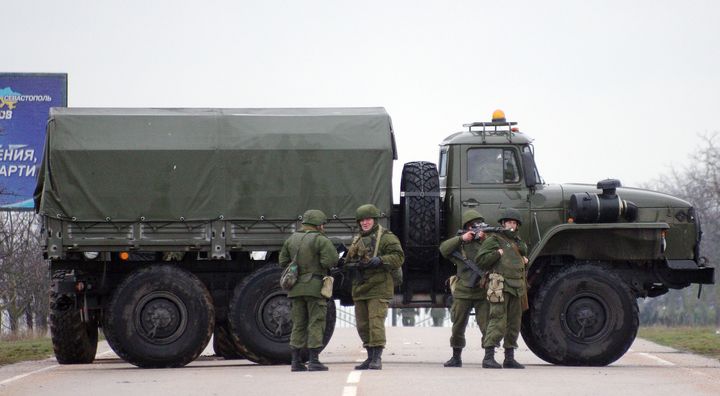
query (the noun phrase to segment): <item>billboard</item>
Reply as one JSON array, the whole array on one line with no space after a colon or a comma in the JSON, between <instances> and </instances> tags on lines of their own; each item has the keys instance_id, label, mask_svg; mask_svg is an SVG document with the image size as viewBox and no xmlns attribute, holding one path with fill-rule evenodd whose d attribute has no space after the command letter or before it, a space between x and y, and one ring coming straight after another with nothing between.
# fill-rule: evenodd
<instances>
[{"instance_id":1,"label":"billboard","mask_svg":"<svg viewBox=\"0 0 720 396\"><path fill-rule=\"evenodd\" d=\"M33 195L42 157L47 123L50 107L67 107L67 74L23 73L0 73L0 210L31 210L33 206Z\"/></svg>"}]
</instances>

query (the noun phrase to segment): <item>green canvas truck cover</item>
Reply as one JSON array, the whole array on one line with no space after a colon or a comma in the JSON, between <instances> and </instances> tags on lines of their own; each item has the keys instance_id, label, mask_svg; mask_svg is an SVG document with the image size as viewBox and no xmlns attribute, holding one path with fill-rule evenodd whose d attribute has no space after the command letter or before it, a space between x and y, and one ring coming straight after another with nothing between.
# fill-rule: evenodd
<instances>
[{"instance_id":1,"label":"green canvas truck cover","mask_svg":"<svg viewBox=\"0 0 720 396\"><path fill-rule=\"evenodd\" d=\"M35 208L42 215L77 221L162 221L227 219L294 219L310 208L321 209L330 217L353 218L357 206L373 202L386 214L390 214L392 202L392 161L396 156L390 116L383 108L249 109L153 109L53 108L50 113L43 159L35 195Z\"/></svg>"}]
</instances>

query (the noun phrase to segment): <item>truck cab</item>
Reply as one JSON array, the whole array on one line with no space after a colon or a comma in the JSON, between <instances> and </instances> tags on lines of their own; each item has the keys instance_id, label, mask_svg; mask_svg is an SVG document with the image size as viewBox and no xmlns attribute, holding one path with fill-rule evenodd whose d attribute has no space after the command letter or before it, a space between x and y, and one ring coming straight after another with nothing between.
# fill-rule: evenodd
<instances>
[{"instance_id":1,"label":"truck cab","mask_svg":"<svg viewBox=\"0 0 720 396\"><path fill-rule=\"evenodd\" d=\"M701 229L695 210L689 202L663 193L633 188L624 188L618 179L601 180L596 184L548 184L541 179L535 163L532 139L520 131L515 122L508 122L501 111L496 111L491 122L475 122L462 125L466 130L449 135L440 145L438 168L439 241L454 235L462 228L462 213L469 209L478 210L490 225L496 225L502 209L513 207L522 213L521 237L529 246L528 278L530 307L524 314L522 332L525 341L534 353L548 362L571 365L603 365L611 363L624 354L634 339L639 324L636 298L653 297L694 284L713 284L714 270L699 253ZM451 263L441 260L438 272L444 278L455 272ZM413 243L408 243L408 256L413 257Z\"/></svg>"}]
</instances>

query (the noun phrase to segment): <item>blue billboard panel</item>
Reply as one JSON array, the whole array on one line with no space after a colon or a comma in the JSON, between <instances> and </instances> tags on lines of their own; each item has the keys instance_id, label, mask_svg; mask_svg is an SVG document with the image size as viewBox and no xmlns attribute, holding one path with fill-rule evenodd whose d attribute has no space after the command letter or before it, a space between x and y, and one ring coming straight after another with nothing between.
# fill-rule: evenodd
<instances>
[{"instance_id":1,"label":"blue billboard panel","mask_svg":"<svg viewBox=\"0 0 720 396\"><path fill-rule=\"evenodd\" d=\"M11 210L31 210L33 206L33 195L42 157L49 111L50 107L67 107L67 74L0 73L0 209Z\"/></svg>"}]
</instances>

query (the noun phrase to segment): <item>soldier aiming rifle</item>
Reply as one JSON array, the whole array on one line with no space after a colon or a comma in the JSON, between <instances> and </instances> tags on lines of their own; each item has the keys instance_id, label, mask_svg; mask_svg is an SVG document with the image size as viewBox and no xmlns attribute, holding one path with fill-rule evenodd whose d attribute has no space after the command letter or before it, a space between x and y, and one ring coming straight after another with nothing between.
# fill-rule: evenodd
<instances>
[{"instance_id":1,"label":"soldier aiming rifle","mask_svg":"<svg viewBox=\"0 0 720 396\"><path fill-rule=\"evenodd\" d=\"M481 282L484 272L472 260L479 250L486 232L494 232L497 227L487 227L481 214L475 210L464 211L462 219L464 228L458 232L457 236L449 238L440 245L439 249L442 255L457 267L456 275L452 276L449 280L453 301L450 309L452 325L452 334L450 338L450 344L453 350L453 356L443 365L447 367L462 367L461 353L466 344L465 333L471 310L475 309L476 322L484 335L488 319L488 305L486 297L486 290Z\"/></svg>"}]
</instances>

